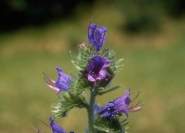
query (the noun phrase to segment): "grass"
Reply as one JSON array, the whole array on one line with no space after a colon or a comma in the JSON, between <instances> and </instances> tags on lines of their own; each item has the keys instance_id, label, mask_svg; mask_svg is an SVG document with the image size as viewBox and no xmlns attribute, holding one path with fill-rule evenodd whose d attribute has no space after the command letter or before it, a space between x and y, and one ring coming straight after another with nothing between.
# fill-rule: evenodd
<instances>
[{"instance_id":1,"label":"grass","mask_svg":"<svg viewBox=\"0 0 185 133\"><path fill-rule=\"evenodd\" d=\"M111 94L107 94L103 97L98 97L96 101L102 105L111 100L122 95L126 89L131 88L131 97L135 96L140 89L142 91L138 99L146 103L140 112L130 114L129 119L129 132L145 133L166 132L170 133L183 132L184 114L185 104L184 106L185 96L185 83L183 80L185 79L184 68L185 64L184 25L184 20L177 22L164 20L163 30L156 35L139 35L129 36L125 33L121 34L116 25L120 25L120 19L115 10L111 7L107 12L106 8L100 8L96 7L100 10L91 12L91 17L98 19L94 22L108 27L107 41L104 46L116 50L116 59L124 58L124 66L122 71L116 75L113 85L122 84L122 88L116 91ZM75 47L84 41L87 42L86 37L86 26L88 25L90 18L84 14L84 15L77 19L75 23L70 21L56 22L51 23L39 28L29 27L0 36L0 94L0 132L7 133L13 132L28 133L34 132L30 125L37 127L43 131L52 132L46 126L39 122L39 118L49 124L48 116L51 116L51 104L57 102L57 98L55 92L46 87L43 80L42 72L46 73L54 79L58 76L55 70L55 66L61 66L66 73L71 72L77 75L77 72L70 61L70 57L68 52L71 48L76 51ZM73 130L82 133L87 126L87 118L85 117L86 111L82 109L74 109L69 112L67 117L63 119L58 119L57 122L68 131ZM97 11L109 14L103 21ZM115 21L111 21L111 16L113 16Z\"/></svg>"}]
</instances>

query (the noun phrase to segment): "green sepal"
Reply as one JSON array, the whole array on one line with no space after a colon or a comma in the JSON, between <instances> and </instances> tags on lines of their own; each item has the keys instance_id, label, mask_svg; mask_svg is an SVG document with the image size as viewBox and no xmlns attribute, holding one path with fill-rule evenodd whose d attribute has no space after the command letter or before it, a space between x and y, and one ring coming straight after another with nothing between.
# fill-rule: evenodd
<instances>
[{"instance_id":1,"label":"green sepal","mask_svg":"<svg viewBox=\"0 0 185 133\"><path fill-rule=\"evenodd\" d=\"M86 66L87 66L88 62L92 56L93 56L97 53L94 49L92 45L86 45L86 47L78 46L78 55L74 54L71 50L70 53L72 60L72 62L78 70L82 71L85 70Z\"/></svg>"},{"instance_id":2,"label":"green sepal","mask_svg":"<svg viewBox=\"0 0 185 133\"><path fill-rule=\"evenodd\" d=\"M91 83L86 79L82 77L80 77L75 81L74 81L72 85L71 84L71 88L70 91L74 93L73 94L78 96L79 95L83 92L86 90L84 89L90 89L90 86L93 86L89 84L93 84Z\"/></svg>"},{"instance_id":3,"label":"green sepal","mask_svg":"<svg viewBox=\"0 0 185 133\"><path fill-rule=\"evenodd\" d=\"M99 50L99 55L104 57L108 57L111 63L110 62L110 66L108 70L110 74L114 74L118 72L122 69L123 65L121 64L120 64L123 60L124 59L120 59L116 61L115 58L115 52L114 51L109 49L110 48L106 48L102 49L100 52Z\"/></svg>"}]
</instances>

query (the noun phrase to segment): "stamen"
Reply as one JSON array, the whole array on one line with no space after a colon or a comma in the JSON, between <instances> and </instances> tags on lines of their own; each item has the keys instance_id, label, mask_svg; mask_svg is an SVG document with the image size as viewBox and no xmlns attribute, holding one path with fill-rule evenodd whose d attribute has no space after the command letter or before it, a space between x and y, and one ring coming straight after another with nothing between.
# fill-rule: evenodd
<instances>
[{"instance_id":1,"label":"stamen","mask_svg":"<svg viewBox=\"0 0 185 133\"><path fill-rule=\"evenodd\" d=\"M55 84L55 81L50 78L48 77L50 76L48 76L44 73L43 72L45 81L47 81L47 83L51 84Z\"/></svg>"},{"instance_id":2,"label":"stamen","mask_svg":"<svg viewBox=\"0 0 185 133\"><path fill-rule=\"evenodd\" d=\"M55 81L51 79L47 76L47 75L43 73L44 75L44 79L47 86L56 91L57 91L61 90L57 87L56 88Z\"/></svg>"},{"instance_id":3,"label":"stamen","mask_svg":"<svg viewBox=\"0 0 185 133\"><path fill-rule=\"evenodd\" d=\"M42 123L51 129L51 127L40 119L39 119Z\"/></svg>"},{"instance_id":4,"label":"stamen","mask_svg":"<svg viewBox=\"0 0 185 133\"><path fill-rule=\"evenodd\" d=\"M134 99L130 101L130 103L134 101L138 96L140 94L141 90L140 90Z\"/></svg>"},{"instance_id":5,"label":"stamen","mask_svg":"<svg viewBox=\"0 0 185 133\"><path fill-rule=\"evenodd\" d=\"M48 84L52 86L55 86L55 83L49 82L45 77L44 79L47 85Z\"/></svg>"},{"instance_id":6,"label":"stamen","mask_svg":"<svg viewBox=\"0 0 185 133\"><path fill-rule=\"evenodd\" d=\"M57 87L50 85L46 83L47 86L52 89L56 91L57 91L61 90Z\"/></svg>"},{"instance_id":7,"label":"stamen","mask_svg":"<svg viewBox=\"0 0 185 133\"><path fill-rule=\"evenodd\" d=\"M31 125L32 128L38 133L42 133L40 130Z\"/></svg>"},{"instance_id":8,"label":"stamen","mask_svg":"<svg viewBox=\"0 0 185 133\"><path fill-rule=\"evenodd\" d=\"M133 103L130 108L134 108L134 107L138 106L141 101L140 101L134 106L133 107Z\"/></svg>"},{"instance_id":9,"label":"stamen","mask_svg":"<svg viewBox=\"0 0 185 133\"><path fill-rule=\"evenodd\" d=\"M138 111L143 107L144 103L140 106L136 107L132 107L128 109L130 113L131 112L137 112Z\"/></svg>"}]
</instances>

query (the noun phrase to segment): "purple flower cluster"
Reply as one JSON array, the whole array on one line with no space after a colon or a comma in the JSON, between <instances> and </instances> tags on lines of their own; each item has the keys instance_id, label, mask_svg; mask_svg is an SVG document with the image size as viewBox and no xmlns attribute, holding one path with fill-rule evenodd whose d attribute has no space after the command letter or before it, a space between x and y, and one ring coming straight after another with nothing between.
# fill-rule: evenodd
<instances>
[{"instance_id":1,"label":"purple flower cluster","mask_svg":"<svg viewBox=\"0 0 185 133\"><path fill-rule=\"evenodd\" d=\"M113 119L115 115L119 114L123 114L124 113L128 118L128 112L135 112L140 110L142 106L137 106L137 105L129 107L128 107L133 100L132 100L129 98L130 94L130 90L127 90L123 96L116 99L115 100L108 103L101 108L98 109L98 112L97 110L97 106L96 108L96 112L98 113L95 113L100 115L100 117L108 119ZM137 94L136 98L138 96Z\"/></svg>"},{"instance_id":2,"label":"purple flower cluster","mask_svg":"<svg viewBox=\"0 0 185 133\"><path fill-rule=\"evenodd\" d=\"M104 26L103 26L99 28L98 27L96 24L93 24L91 22L88 28L88 37L89 43L93 44L96 51L99 51L101 48L106 39L106 36L105 35L107 31L107 28Z\"/></svg>"},{"instance_id":3,"label":"purple flower cluster","mask_svg":"<svg viewBox=\"0 0 185 133\"><path fill-rule=\"evenodd\" d=\"M57 94L63 91L68 91L66 90L70 89L72 81L72 78L68 75L62 72L62 69L59 67L56 68L56 69L58 73L58 77L59 76L56 81L55 81L51 79L45 74L44 75L45 77L44 78L46 82L46 85L52 89L58 92L57 93Z\"/></svg>"}]
</instances>

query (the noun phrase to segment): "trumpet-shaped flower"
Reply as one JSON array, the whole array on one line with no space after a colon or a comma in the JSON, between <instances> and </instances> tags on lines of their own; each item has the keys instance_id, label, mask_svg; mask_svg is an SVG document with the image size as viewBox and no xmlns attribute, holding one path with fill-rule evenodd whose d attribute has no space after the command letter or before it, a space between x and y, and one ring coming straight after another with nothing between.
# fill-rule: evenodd
<instances>
[{"instance_id":1,"label":"trumpet-shaped flower","mask_svg":"<svg viewBox=\"0 0 185 133\"><path fill-rule=\"evenodd\" d=\"M54 122L54 120L51 116L50 119L50 126L53 132L54 133L67 133L64 129Z\"/></svg>"},{"instance_id":2,"label":"trumpet-shaped flower","mask_svg":"<svg viewBox=\"0 0 185 133\"><path fill-rule=\"evenodd\" d=\"M55 123L53 118L52 117L48 118L50 119L50 125L49 125L41 120L40 121L52 130L53 133L67 133L62 127ZM38 133L42 133L40 130L31 125L32 128ZM75 133L72 131L70 132L68 133Z\"/></svg>"},{"instance_id":3,"label":"trumpet-shaped flower","mask_svg":"<svg viewBox=\"0 0 185 133\"><path fill-rule=\"evenodd\" d=\"M101 108L99 109L98 114L101 114L99 115L103 118L110 119L114 118L115 115L120 114L124 114L122 113L126 114L127 118L128 116L128 112L135 112L140 110L142 106L137 106L138 104L134 106L129 107L130 104L133 100L132 100L129 98L130 94L130 90L127 90L123 96L118 98L113 101L112 101L105 105ZM133 99L135 100L136 99L138 95Z\"/></svg>"},{"instance_id":4,"label":"trumpet-shaped flower","mask_svg":"<svg viewBox=\"0 0 185 133\"><path fill-rule=\"evenodd\" d=\"M101 48L106 39L106 36L105 35L107 31L107 28L104 26L103 26L99 28L98 27L96 24L90 23L89 27L88 28L88 37L89 43L93 44L96 51L99 51Z\"/></svg>"},{"instance_id":5,"label":"trumpet-shaped flower","mask_svg":"<svg viewBox=\"0 0 185 133\"><path fill-rule=\"evenodd\" d=\"M51 79L45 74L44 75L45 77L44 78L46 82L46 85L52 89L58 92L57 93L57 94L63 91L66 91L71 87L72 79L70 76L62 72L62 69L59 67L56 68L56 69L58 73L59 76L56 81L55 81Z\"/></svg>"},{"instance_id":6,"label":"trumpet-shaped flower","mask_svg":"<svg viewBox=\"0 0 185 133\"><path fill-rule=\"evenodd\" d=\"M88 80L92 82L97 82L95 81L105 79L107 73L106 68L108 68L110 65L110 60L106 57L102 57L98 55L96 55L92 57L88 64L86 69L88 72Z\"/></svg>"}]
</instances>

